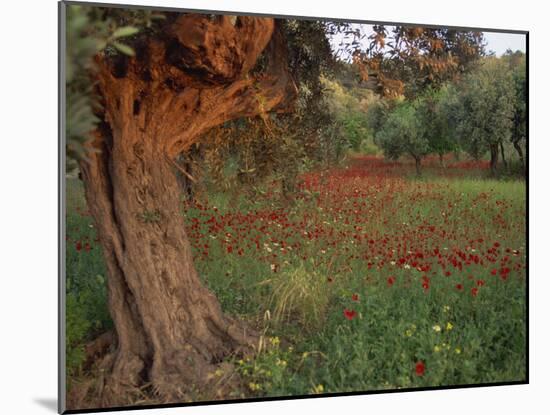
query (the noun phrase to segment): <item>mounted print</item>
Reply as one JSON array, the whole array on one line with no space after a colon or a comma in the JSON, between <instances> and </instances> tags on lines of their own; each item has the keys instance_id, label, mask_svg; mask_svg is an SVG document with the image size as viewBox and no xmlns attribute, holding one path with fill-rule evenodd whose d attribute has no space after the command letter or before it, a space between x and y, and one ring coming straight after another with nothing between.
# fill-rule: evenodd
<instances>
[{"instance_id":1,"label":"mounted print","mask_svg":"<svg viewBox=\"0 0 550 415\"><path fill-rule=\"evenodd\" d=\"M383 22L188 10L66 1L59 4L60 18L60 413L230 402L527 383L527 173L528 169L527 32Z\"/></svg>"}]
</instances>

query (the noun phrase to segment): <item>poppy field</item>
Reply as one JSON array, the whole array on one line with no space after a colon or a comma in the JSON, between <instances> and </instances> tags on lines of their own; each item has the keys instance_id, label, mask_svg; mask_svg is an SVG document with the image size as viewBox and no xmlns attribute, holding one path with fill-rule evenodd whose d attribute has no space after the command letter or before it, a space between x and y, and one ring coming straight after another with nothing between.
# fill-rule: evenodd
<instances>
[{"instance_id":1,"label":"poppy field","mask_svg":"<svg viewBox=\"0 0 550 415\"><path fill-rule=\"evenodd\" d=\"M526 192L523 180L498 181L487 178L488 161L448 161L442 168L435 159L426 161L424 178L414 176L414 165L405 160L387 161L377 156L356 156L341 167L301 174L298 195L292 204L282 203L274 182L258 189L254 196L207 193L181 205L199 274L220 301L224 311L243 320L262 334L257 352L249 357L231 356L211 375L217 386L213 391L198 391L196 399L261 397L519 381L526 380ZM112 327L106 304L105 269L94 227L77 180L68 181L67 197L67 342L69 379L76 380L86 372L86 343Z\"/></svg>"}]
</instances>

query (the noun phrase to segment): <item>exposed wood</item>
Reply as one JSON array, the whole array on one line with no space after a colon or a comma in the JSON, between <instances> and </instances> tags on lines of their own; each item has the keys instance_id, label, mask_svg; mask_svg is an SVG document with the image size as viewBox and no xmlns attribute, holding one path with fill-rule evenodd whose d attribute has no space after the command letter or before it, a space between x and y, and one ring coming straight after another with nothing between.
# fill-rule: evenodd
<instances>
[{"instance_id":1,"label":"exposed wood","mask_svg":"<svg viewBox=\"0 0 550 415\"><path fill-rule=\"evenodd\" d=\"M284 40L273 19L241 17L234 23L226 17L213 20L201 15L182 15L165 27L166 36L142 39L135 58L113 59L102 55L97 57L98 87L104 112L100 115L104 121L89 145L97 150L81 166L87 202L96 223L108 270L109 305L116 332L116 351L106 358L103 365L106 374L100 402L91 405L109 406L124 404L130 390L150 383L164 401L182 401L190 390L206 385L216 364L229 354L253 349L258 336L244 324L224 314L217 299L201 282L193 264L192 250L186 235L173 159L199 140L202 134L217 125L235 118L288 110L296 95L296 88L286 68L286 49ZM261 75L251 76L249 72L264 49L269 66Z\"/></svg>"}]
</instances>

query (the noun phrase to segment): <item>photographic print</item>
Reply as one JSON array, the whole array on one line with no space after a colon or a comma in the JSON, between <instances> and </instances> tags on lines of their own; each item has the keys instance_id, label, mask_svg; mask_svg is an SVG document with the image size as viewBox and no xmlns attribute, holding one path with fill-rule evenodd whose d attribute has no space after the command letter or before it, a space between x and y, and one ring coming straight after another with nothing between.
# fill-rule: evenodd
<instances>
[{"instance_id":1,"label":"photographic print","mask_svg":"<svg viewBox=\"0 0 550 415\"><path fill-rule=\"evenodd\" d=\"M528 32L415 24L174 9L66 1L60 3L60 149L61 153L60 412L70 412L352 394L527 383L527 312Z\"/></svg>"}]
</instances>

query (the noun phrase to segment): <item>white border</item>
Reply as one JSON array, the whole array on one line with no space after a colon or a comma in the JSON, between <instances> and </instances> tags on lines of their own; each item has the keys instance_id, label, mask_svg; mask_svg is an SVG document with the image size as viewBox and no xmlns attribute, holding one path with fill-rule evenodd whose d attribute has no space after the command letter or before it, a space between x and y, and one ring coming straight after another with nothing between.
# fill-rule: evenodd
<instances>
[{"instance_id":1,"label":"white border","mask_svg":"<svg viewBox=\"0 0 550 415\"><path fill-rule=\"evenodd\" d=\"M2 12L1 115L0 188L2 192L0 232L2 244L0 278L2 282L0 304L2 339L1 343L3 398L0 404L3 413L51 413L55 412L57 363L57 161L57 6L55 0L13 1L4 3ZM550 277L546 271L546 246L550 229L546 211L548 196L545 189L550 141L547 124L550 93L547 80L549 35L545 18L549 15L543 4L510 1L486 2L463 0L456 2L396 0L392 2L333 2L278 0L270 3L247 0L150 0L127 1L145 5L295 15L308 15L371 20L397 21L524 30L530 30L530 107L531 113L530 168L530 262L531 268L530 327L530 385L302 400L151 410L131 413L242 414L264 413L275 414L284 411L300 411L322 413L353 411L380 413L458 414L483 412L505 414L540 413L539 407L547 407L550 344L548 340Z\"/></svg>"}]
</instances>

